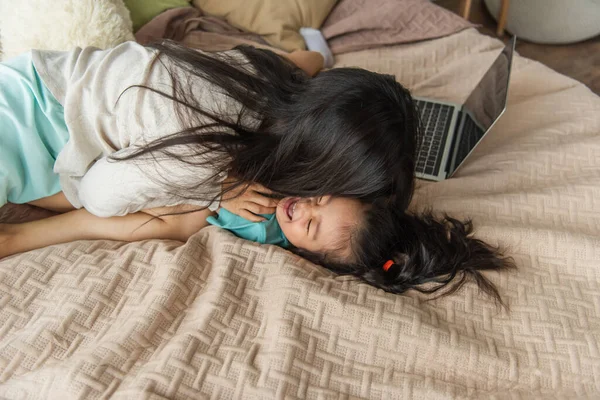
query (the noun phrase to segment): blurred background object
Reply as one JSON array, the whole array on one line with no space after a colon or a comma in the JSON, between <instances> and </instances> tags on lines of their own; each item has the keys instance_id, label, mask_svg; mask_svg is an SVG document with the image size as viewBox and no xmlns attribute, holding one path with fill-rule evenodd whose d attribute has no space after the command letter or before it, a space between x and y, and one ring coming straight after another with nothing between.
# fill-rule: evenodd
<instances>
[{"instance_id":1,"label":"blurred background object","mask_svg":"<svg viewBox=\"0 0 600 400\"><path fill-rule=\"evenodd\" d=\"M507 14L506 28L507 34L500 37L503 41L507 41L511 34L516 34L519 38L517 45L518 53L528 58L538 61L559 72L583 83L600 96L600 36L589 38L593 29L600 30L600 21L594 25L589 23L587 18L598 17L598 9L600 5L600 0L514 0L509 3ZM543 43L532 43L538 41L534 35L530 40L526 32L536 30L536 24L546 24L536 20L537 16L532 16L530 22L522 22L526 26L524 31L514 30L512 19L524 9L526 3L538 3L539 16L553 13L548 10L555 2L557 9L562 10L563 5L571 10L558 15L556 23L569 25L568 32L557 32L552 42L557 44L550 44L550 35ZM480 25L479 32L490 36L498 37L498 23L488 9L485 3L489 2L491 10L497 12L502 0L436 0L436 4L463 16L468 5L468 18L470 22ZM558 36L562 34L562 40L573 42L575 35L571 32L578 28L578 24L586 27L585 36L583 28L578 43L558 44ZM587 15L580 18L575 15L582 10L586 11ZM563 29L561 25L556 25L558 30ZM546 22L551 23L550 16ZM524 32L525 36L520 35ZM584 40L587 35L588 39Z\"/></svg>"},{"instance_id":2,"label":"blurred background object","mask_svg":"<svg viewBox=\"0 0 600 400\"><path fill-rule=\"evenodd\" d=\"M504 19L506 29L512 34L529 41L542 44L565 44L577 42L592 38L600 34L600 0L579 0L575 1L555 0L527 0L511 1L509 7L509 0L484 0L487 9L498 22L499 27Z\"/></svg>"}]
</instances>

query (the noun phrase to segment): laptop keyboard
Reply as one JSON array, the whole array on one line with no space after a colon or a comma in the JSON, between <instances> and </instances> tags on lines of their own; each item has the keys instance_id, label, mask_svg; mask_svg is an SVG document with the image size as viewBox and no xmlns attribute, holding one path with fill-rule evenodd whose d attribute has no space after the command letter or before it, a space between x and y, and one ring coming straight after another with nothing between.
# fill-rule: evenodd
<instances>
[{"instance_id":1,"label":"laptop keyboard","mask_svg":"<svg viewBox=\"0 0 600 400\"><path fill-rule=\"evenodd\" d=\"M424 133L418 155L417 159L416 172L435 176L439 174L443 152L451 120L454 107L447 105L416 100L417 107L420 112Z\"/></svg>"}]
</instances>

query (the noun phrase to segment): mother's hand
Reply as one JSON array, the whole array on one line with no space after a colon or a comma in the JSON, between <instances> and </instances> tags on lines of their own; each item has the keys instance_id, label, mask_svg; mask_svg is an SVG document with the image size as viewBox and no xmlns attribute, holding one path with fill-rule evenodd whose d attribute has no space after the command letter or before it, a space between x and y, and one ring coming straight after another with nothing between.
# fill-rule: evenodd
<instances>
[{"instance_id":1,"label":"mother's hand","mask_svg":"<svg viewBox=\"0 0 600 400\"><path fill-rule=\"evenodd\" d=\"M225 193L220 203L221 207L252 222L260 222L266 220L258 214L271 214L275 212L278 200L267 196L273 192L259 184L243 184L238 187ZM223 187L226 191L227 186L235 182L235 179L228 179L223 183Z\"/></svg>"}]
</instances>

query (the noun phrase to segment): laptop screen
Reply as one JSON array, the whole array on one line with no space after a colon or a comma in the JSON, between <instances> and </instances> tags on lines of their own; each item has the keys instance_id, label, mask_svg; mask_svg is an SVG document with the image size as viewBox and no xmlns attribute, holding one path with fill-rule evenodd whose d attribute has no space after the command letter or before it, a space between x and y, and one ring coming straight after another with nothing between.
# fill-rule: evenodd
<instances>
[{"instance_id":1,"label":"laptop screen","mask_svg":"<svg viewBox=\"0 0 600 400\"><path fill-rule=\"evenodd\" d=\"M449 173L451 175L478 143L493 124L500 116L505 109L507 96L509 79L512 57L514 51L515 37L513 37L505 47L467 99L463 106L461 114L465 114L462 128L458 135L455 139L456 143Z\"/></svg>"}]
</instances>

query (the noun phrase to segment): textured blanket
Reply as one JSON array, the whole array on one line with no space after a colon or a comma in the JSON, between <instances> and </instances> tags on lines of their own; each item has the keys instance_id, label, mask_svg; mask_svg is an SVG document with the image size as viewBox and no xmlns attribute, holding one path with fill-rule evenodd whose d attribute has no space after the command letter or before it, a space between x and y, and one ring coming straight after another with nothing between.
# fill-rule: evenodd
<instances>
[{"instance_id":1,"label":"textured blanket","mask_svg":"<svg viewBox=\"0 0 600 400\"><path fill-rule=\"evenodd\" d=\"M127 244L101 241L84 241L41 249L0 261L0 398L21 399L357 399L559 399L600 398L600 99L584 86L533 61L515 57L507 112L455 178L439 183L421 183L415 197L415 207L430 207L461 217L473 217L479 238L507 247L519 266L516 271L488 274L510 306L510 312L499 310L471 284L449 297L428 301L426 296L412 292L396 296L333 275L281 249L249 243L211 226L185 243L157 241ZM338 65L354 65L393 74L418 95L462 102L503 46L471 29L437 40L340 55Z\"/></svg>"},{"instance_id":2,"label":"textured blanket","mask_svg":"<svg viewBox=\"0 0 600 400\"><path fill-rule=\"evenodd\" d=\"M473 26L472 24L453 13L433 3L429 0L341 0L332 11L321 28L322 32L334 54L343 53L390 45L413 42L428 39L443 37Z\"/></svg>"}]
</instances>

